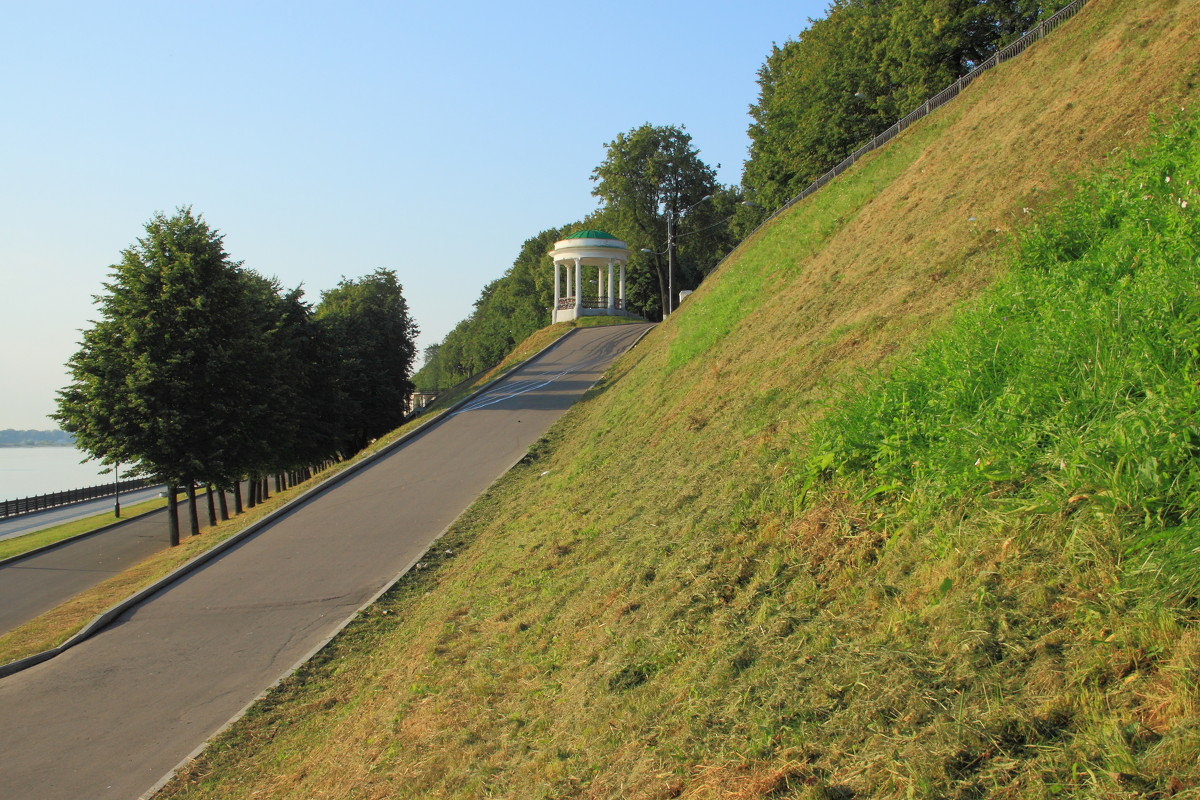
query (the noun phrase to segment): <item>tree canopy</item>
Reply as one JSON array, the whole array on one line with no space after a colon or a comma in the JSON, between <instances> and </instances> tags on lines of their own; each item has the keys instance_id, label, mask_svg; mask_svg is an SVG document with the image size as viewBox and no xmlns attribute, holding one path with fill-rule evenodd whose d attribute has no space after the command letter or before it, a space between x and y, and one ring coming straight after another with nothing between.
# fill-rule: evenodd
<instances>
[{"instance_id":1,"label":"tree canopy","mask_svg":"<svg viewBox=\"0 0 1200 800\"><path fill-rule=\"evenodd\" d=\"M669 217L675 219L676 255L681 266L677 269L675 291L694 287L713 264L712 254L725 252L717 239L727 238L727 229L716 231L715 212L728 205L709 200L723 190L717 183L715 169L703 162L689 135L683 127L646 125L619 134L607 145L606 159L592 172L593 192L604 205L598 215L605 229L627 242L631 250L628 297L631 306L649 317L659 316L668 305L667 243ZM714 232L709 241L687 238L698 234L703 227ZM657 254L643 254L643 247Z\"/></svg>"},{"instance_id":2,"label":"tree canopy","mask_svg":"<svg viewBox=\"0 0 1200 800\"><path fill-rule=\"evenodd\" d=\"M354 452L403 422L408 399L414 389L411 382L417 327L409 315L407 305L395 271L380 269L357 280L342 279L336 288L322 292L322 299L315 312L317 331L328 344L330 359L324 366L326 379L330 384L338 415L347 421L340 436L339 449Z\"/></svg>"}]
</instances>

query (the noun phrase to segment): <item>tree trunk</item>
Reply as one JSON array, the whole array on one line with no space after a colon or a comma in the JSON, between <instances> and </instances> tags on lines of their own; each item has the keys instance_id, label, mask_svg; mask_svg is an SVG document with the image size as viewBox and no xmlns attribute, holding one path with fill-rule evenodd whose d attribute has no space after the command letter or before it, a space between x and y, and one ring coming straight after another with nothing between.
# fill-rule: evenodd
<instances>
[{"instance_id":1,"label":"tree trunk","mask_svg":"<svg viewBox=\"0 0 1200 800\"><path fill-rule=\"evenodd\" d=\"M235 481L233 485L235 514L240 515L244 513L241 485L241 479Z\"/></svg>"},{"instance_id":2,"label":"tree trunk","mask_svg":"<svg viewBox=\"0 0 1200 800\"><path fill-rule=\"evenodd\" d=\"M196 499L195 484L192 479L188 479L186 486L186 493L188 500L188 506L190 533L193 537L199 535L199 522Z\"/></svg>"},{"instance_id":3,"label":"tree trunk","mask_svg":"<svg viewBox=\"0 0 1200 800\"><path fill-rule=\"evenodd\" d=\"M217 519L214 494L216 490L212 484L207 485L207 503L209 523L210 527L215 527L217 524Z\"/></svg>"},{"instance_id":4,"label":"tree trunk","mask_svg":"<svg viewBox=\"0 0 1200 800\"><path fill-rule=\"evenodd\" d=\"M250 475L247 480L247 509L253 508L257 505L258 491L257 493L258 481L256 475Z\"/></svg>"},{"instance_id":5,"label":"tree trunk","mask_svg":"<svg viewBox=\"0 0 1200 800\"><path fill-rule=\"evenodd\" d=\"M178 487L173 484L168 484L167 490L168 500L168 520L169 540L172 547L180 545L180 537L178 519Z\"/></svg>"},{"instance_id":6,"label":"tree trunk","mask_svg":"<svg viewBox=\"0 0 1200 800\"><path fill-rule=\"evenodd\" d=\"M220 517L221 521L225 521L229 520L229 514L227 498L225 489L219 489L218 497L220 512Z\"/></svg>"},{"instance_id":7,"label":"tree trunk","mask_svg":"<svg viewBox=\"0 0 1200 800\"><path fill-rule=\"evenodd\" d=\"M268 476L264 475L260 479L260 502L270 498Z\"/></svg>"}]
</instances>

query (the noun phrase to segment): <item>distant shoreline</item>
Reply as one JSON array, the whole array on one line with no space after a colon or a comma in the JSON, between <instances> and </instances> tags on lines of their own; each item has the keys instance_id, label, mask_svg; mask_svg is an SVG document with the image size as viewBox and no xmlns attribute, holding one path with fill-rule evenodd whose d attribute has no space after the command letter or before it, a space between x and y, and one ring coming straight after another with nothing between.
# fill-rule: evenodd
<instances>
[{"instance_id":1,"label":"distant shoreline","mask_svg":"<svg viewBox=\"0 0 1200 800\"><path fill-rule=\"evenodd\" d=\"M46 447L50 446L67 447L75 447L75 442L74 436L62 430L28 429L9 429L0 430L0 447Z\"/></svg>"},{"instance_id":2,"label":"distant shoreline","mask_svg":"<svg viewBox=\"0 0 1200 800\"><path fill-rule=\"evenodd\" d=\"M58 447L75 448L74 443L66 442L40 441L42 442L6 443L0 443L0 448L31 448Z\"/></svg>"}]
</instances>

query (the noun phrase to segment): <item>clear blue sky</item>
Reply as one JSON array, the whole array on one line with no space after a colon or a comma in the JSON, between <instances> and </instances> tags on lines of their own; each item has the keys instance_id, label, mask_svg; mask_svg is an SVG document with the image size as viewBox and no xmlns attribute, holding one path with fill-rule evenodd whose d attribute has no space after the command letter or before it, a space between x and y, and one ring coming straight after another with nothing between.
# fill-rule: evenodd
<instances>
[{"instance_id":1,"label":"clear blue sky","mask_svg":"<svg viewBox=\"0 0 1200 800\"><path fill-rule=\"evenodd\" d=\"M644 123L684 125L723 183L738 183L747 148L748 106L757 99L756 73L774 43L793 38L826 9L826 0L780 0L563 3L65 2L24 3L2 0L0 174L0 428L49 428L56 390L68 382L64 366L96 311L92 301L112 265L154 213L189 204L224 234L230 256L290 287L303 284L311 303L340 280L384 267L396 269L421 332L420 347L438 341L471 310L481 287L508 269L524 240L547 228L577 220L597 207L589 177L614 135Z\"/></svg>"}]
</instances>

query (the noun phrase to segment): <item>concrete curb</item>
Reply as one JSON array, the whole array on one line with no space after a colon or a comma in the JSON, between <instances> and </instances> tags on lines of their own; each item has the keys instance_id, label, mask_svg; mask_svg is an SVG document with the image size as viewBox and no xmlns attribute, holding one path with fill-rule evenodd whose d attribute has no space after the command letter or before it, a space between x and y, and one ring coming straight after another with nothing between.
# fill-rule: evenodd
<instances>
[{"instance_id":1,"label":"concrete curb","mask_svg":"<svg viewBox=\"0 0 1200 800\"><path fill-rule=\"evenodd\" d=\"M658 323L652 323L640 336L632 342L625 352L627 353L632 350L648 335L656 328L658 327Z\"/></svg>"},{"instance_id":2,"label":"concrete curb","mask_svg":"<svg viewBox=\"0 0 1200 800\"><path fill-rule=\"evenodd\" d=\"M288 513L333 487L449 418L457 410L507 377L513 372L553 349L579 329L573 328L532 356L515 369L507 372L467 395L443 411L374 453L368 455L220 543L207 550L152 584L135 593L96 617L82 629L58 646L0 666L0 679L48 660L93 636L125 612L243 542Z\"/></svg>"}]
</instances>

